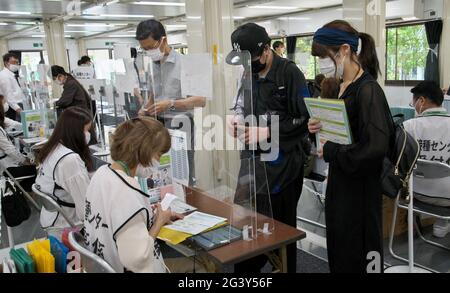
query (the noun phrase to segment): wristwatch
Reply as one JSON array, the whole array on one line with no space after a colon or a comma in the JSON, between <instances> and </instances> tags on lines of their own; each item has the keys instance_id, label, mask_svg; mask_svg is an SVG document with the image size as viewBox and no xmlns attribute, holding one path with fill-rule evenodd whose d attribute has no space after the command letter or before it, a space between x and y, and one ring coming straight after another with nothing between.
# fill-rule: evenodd
<instances>
[{"instance_id":1,"label":"wristwatch","mask_svg":"<svg viewBox=\"0 0 450 293\"><path fill-rule=\"evenodd\" d=\"M175 111L176 110L175 105L175 100L171 100L171 103L169 109L171 111Z\"/></svg>"}]
</instances>

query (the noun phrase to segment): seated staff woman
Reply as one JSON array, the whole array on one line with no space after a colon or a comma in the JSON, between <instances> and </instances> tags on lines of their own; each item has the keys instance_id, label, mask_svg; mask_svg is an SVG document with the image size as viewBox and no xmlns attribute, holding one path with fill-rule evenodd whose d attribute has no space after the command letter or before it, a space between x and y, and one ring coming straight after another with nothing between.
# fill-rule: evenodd
<instances>
[{"instance_id":1,"label":"seated staff woman","mask_svg":"<svg viewBox=\"0 0 450 293\"><path fill-rule=\"evenodd\" d=\"M7 131L17 131L22 129L22 124L6 117L5 118L4 104L5 100L3 95L0 95L0 173L3 173L6 169L16 178L21 177L36 176L36 167L32 165L28 159L18 150L9 138ZM31 192L31 187L34 182L34 178L30 178L22 181L21 184L24 189Z\"/></svg>"},{"instance_id":2,"label":"seated staff woman","mask_svg":"<svg viewBox=\"0 0 450 293\"><path fill-rule=\"evenodd\" d=\"M135 177L148 178L153 172L154 167L158 166L161 155L168 152L171 146L171 140L168 130L159 122L153 119L144 117L134 119L123 123L112 136L111 154L113 165L101 167L92 178L86 195L85 240L90 250L108 262L118 272L151 273L162 273L166 271L166 267L157 243L156 238L161 228L170 221L182 217L169 211L163 211L158 204L155 209L150 208L149 195L140 191L140 186Z\"/></svg>"},{"instance_id":3,"label":"seated staff woman","mask_svg":"<svg viewBox=\"0 0 450 293\"><path fill-rule=\"evenodd\" d=\"M88 145L91 137L90 132L92 125L92 118L90 114L87 110L76 107L72 107L64 111L59 118L53 133L48 142L42 147L37 156L37 160L40 166L36 183L39 190L51 196L56 200L75 223L83 221L84 217L86 191L90 181L88 172L92 171L92 163L91 156ZM41 216L41 225L44 229L52 227L68 227L68 224L62 216L57 213L50 212L42 207Z\"/></svg>"}]
</instances>

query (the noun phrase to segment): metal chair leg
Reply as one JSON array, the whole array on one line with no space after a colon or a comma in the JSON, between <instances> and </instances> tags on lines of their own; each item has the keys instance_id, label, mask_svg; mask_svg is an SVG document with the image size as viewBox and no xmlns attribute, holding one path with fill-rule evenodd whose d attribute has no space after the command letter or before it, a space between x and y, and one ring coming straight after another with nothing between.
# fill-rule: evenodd
<instances>
[{"instance_id":1,"label":"metal chair leg","mask_svg":"<svg viewBox=\"0 0 450 293\"><path fill-rule=\"evenodd\" d=\"M450 251L450 247L445 246L436 242L430 240L425 237L422 232L418 225L416 225L416 229L417 233L420 238L421 239L425 242L436 247L449 251ZM420 220L419 216L416 220L416 221L420 221Z\"/></svg>"},{"instance_id":2,"label":"metal chair leg","mask_svg":"<svg viewBox=\"0 0 450 293\"><path fill-rule=\"evenodd\" d=\"M389 240L389 251L392 257L397 260L407 263L409 262L409 260L405 258L401 257L394 252L393 246L395 231L396 222L398 213L399 204L400 196L398 196L395 202L393 216L391 230ZM429 268L416 263L414 263L414 266L430 271L434 273L440 273L436 271ZM415 225L416 227L417 229L417 225Z\"/></svg>"}]
</instances>

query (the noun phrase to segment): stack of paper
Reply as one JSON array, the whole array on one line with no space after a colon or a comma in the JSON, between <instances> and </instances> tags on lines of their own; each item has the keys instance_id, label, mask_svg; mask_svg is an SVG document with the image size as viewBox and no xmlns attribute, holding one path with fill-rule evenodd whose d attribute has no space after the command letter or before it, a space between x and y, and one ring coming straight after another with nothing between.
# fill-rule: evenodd
<instances>
[{"instance_id":1,"label":"stack of paper","mask_svg":"<svg viewBox=\"0 0 450 293\"><path fill-rule=\"evenodd\" d=\"M183 219L175 222L162 228L158 236L159 239L166 241L174 245L176 245L195 235L197 235L203 232L218 228L222 226L227 224L227 219L199 212L194 212Z\"/></svg>"},{"instance_id":2,"label":"stack of paper","mask_svg":"<svg viewBox=\"0 0 450 293\"><path fill-rule=\"evenodd\" d=\"M227 219L199 212L195 212L185 217L183 220L177 221L170 225L165 227L172 230L194 235L196 235L201 233L220 224L226 223Z\"/></svg>"}]
</instances>

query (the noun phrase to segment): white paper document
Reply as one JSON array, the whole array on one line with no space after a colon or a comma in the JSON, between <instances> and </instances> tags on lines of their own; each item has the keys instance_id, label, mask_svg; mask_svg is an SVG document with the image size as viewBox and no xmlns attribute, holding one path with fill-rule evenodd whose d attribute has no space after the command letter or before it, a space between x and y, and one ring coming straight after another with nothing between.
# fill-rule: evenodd
<instances>
[{"instance_id":1,"label":"white paper document","mask_svg":"<svg viewBox=\"0 0 450 293\"><path fill-rule=\"evenodd\" d=\"M205 97L212 100L213 94L213 81L212 77L213 75L212 56L209 54L190 54L188 55L183 55L181 59L181 87L183 96L196 96Z\"/></svg>"},{"instance_id":2,"label":"white paper document","mask_svg":"<svg viewBox=\"0 0 450 293\"><path fill-rule=\"evenodd\" d=\"M163 211L167 211L171 206L173 201L177 199L178 198L174 195L170 193L167 193L164 197L164 198L161 202L161 207Z\"/></svg>"},{"instance_id":3,"label":"white paper document","mask_svg":"<svg viewBox=\"0 0 450 293\"><path fill-rule=\"evenodd\" d=\"M195 212L176 222L170 225L166 226L166 228L177 231L193 235L197 235L207 230L227 221L227 219L225 218L215 216L199 212Z\"/></svg>"}]
</instances>

